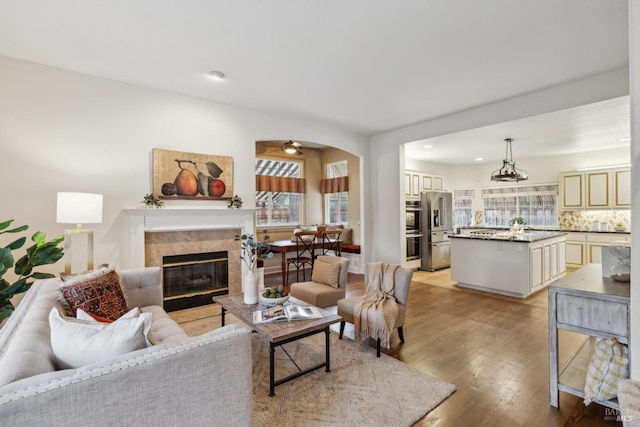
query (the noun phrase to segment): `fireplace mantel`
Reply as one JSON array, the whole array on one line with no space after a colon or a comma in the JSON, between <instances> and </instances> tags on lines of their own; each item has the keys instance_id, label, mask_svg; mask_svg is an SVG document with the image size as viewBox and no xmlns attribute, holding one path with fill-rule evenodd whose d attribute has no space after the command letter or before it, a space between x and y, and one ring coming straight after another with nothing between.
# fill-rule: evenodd
<instances>
[{"instance_id":1,"label":"fireplace mantel","mask_svg":"<svg viewBox=\"0 0 640 427\"><path fill-rule=\"evenodd\" d=\"M163 208L134 208L124 209L125 212L131 215L154 216L188 215L200 215L210 213L217 215L236 215L240 213L248 212L252 214L258 209L254 208L223 208L201 207L167 207Z\"/></svg>"},{"instance_id":2,"label":"fireplace mantel","mask_svg":"<svg viewBox=\"0 0 640 427\"><path fill-rule=\"evenodd\" d=\"M242 233L254 233L255 208L245 208L237 209L204 207L200 208L194 207L168 207L157 209L138 208L130 209L124 209L124 212L130 216L131 232L131 268L141 268L145 266L145 232L170 232L224 229L240 229Z\"/></svg>"}]
</instances>

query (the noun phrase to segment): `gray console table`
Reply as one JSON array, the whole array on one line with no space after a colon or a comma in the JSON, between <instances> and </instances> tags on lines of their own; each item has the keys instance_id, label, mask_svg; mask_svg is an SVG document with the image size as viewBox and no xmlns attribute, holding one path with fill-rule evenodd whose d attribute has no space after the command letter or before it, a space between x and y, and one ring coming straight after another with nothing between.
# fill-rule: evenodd
<instances>
[{"instance_id":1,"label":"gray console table","mask_svg":"<svg viewBox=\"0 0 640 427\"><path fill-rule=\"evenodd\" d=\"M558 408L559 390L584 398L584 388L588 366L598 338L615 337L617 341L628 345L630 340L630 321L629 317L630 287L628 282L617 282L602 276L602 266L598 264L590 264L549 286L549 339L550 405ZM560 371L558 364L558 329L568 330L588 336L578 350ZM620 409L616 398L608 401L600 401L596 403L612 408Z\"/></svg>"}]
</instances>

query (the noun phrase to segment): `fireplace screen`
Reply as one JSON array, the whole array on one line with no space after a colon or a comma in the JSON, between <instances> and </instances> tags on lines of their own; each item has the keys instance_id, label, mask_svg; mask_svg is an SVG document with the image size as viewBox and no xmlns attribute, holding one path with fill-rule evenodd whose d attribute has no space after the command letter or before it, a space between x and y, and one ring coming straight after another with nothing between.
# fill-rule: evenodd
<instances>
[{"instance_id":1,"label":"fireplace screen","mask_svg":"<svg viewBox=\"0 0 640 427\"><path fill-rule=\"evenodd\" d=\"M227 251L167 256L163 256L163 269L164 301L165 307L168 311L211 303L211 296L228 293L228 256Z\"/></svg>"}]
</instances>

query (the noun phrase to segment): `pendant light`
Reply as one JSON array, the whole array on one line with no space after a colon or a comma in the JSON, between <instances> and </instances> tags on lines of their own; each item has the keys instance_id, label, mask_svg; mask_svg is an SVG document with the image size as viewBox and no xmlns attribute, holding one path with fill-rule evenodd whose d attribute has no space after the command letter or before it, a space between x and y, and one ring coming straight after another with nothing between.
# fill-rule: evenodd
<instances>
[{"instance_id":1,"label":"pendant light","mask_svg":"<svg viewBox=\"0 0 640 427\"><path fill-rule=\"evenodd\" d=\"M516 168L515 163L513 160L511 145L512 139L510 138L505 139L506 145L506 152L502 167L491 174L491 181L508 182L515 182L527 180L528 176L526 171Z\"/></svg>"}]
</instances>

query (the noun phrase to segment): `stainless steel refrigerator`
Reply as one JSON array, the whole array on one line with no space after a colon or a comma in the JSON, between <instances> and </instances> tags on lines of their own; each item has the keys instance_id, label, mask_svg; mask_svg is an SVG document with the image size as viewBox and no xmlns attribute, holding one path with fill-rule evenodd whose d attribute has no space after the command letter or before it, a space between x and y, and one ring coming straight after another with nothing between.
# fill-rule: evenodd
<instances>
[{"instance_id":1,"label":"stainless steel refrigerator","mask_svg":"<svg viewBox=\"0 0 640 427\"><path fill-rule=\"evenodd\" d=\"M421 263L420 270L433 271L450 266L450 245L449 236L452 232L452 222L453 218L452 205L452 193L446 192L435 192L422 192L420 196L421 200L422 213L421 218L421 229L424 235L422 240Z\"/></svg>"}]
</instances>

